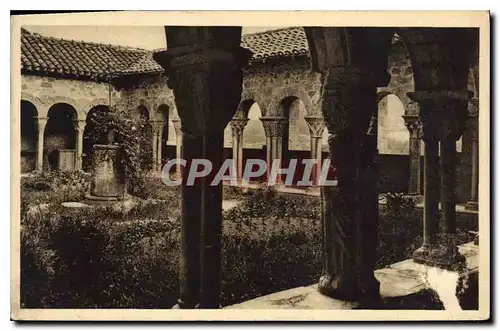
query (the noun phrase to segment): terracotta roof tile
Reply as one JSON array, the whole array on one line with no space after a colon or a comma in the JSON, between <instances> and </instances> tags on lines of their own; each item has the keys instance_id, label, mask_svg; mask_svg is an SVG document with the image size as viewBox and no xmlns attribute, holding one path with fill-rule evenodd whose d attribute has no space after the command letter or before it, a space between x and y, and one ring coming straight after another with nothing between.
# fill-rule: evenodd
<instances>
[{"instance_id":1,"label":"terracotta roof tile","mask_svg":"<svg viewBox=\"0 0 500 331\"><path fill-rule=\"evenodd\" d=\"M290 27L292 28L287 28L262 32L253 34L243 35L241 46L247 48L253 52L253 55L251 61L260 61L273 58L300 56L309 56L309 51L308 44L304 29L300 27Z\"/></svg>"},{"instance_id":2,"label":"terracotta roof tile","mask_svg":"<svg viewBox=\"0 0 500 331\"><path fill-rule=\"evenodd\" d=\"M22 29L21 40L21 67L23 71L33 71L45 73L56 73L68 75L84 76L92 78L105 79L109 72L116 74L135 74L149 72L163 72L162 68L152 59L152 52L136 48L69 40L42 36Z\"/></svg>"},{"instance_id":3,"label":"terracotta roof tile","mask_svg":"<svg viewBox=\"0 0 500 331\"><path fill-rule=\"evenodd\" d=\"M32 33L23 28L21 35L21 69L26 72L34 72L82 76L104 80L109 72L118 75L129 75L145 73L158 73L163 72L162 67L154 61L152 51L136 48L47 37ZM242 36L241 46L247 48L253 52L251 61L258 62L273 58L279 58L309 55L308 43L303 28L293 27L245 35Z\"/></svg>"}]
</instances>

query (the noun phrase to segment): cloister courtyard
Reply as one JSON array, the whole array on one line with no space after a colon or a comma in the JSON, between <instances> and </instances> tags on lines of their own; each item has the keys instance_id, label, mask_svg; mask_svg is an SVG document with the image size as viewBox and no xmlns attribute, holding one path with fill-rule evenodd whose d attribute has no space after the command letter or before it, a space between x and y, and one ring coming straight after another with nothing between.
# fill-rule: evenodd
<instances>
[{"instance_id":1,"label":"cloister courtyard","mask_svg":"<svg viewBox=\"0 0 500 331\"><path fill-rule=\"evenodd\" d=\"M21 31L21 305L26 308L211 308L449 309L452 304L426 276L434 268L456 274L455 295L461 309L478 309L478 163L479 65L476 29L384 28L316 28L292 27L242 35L238 27L166 27L167 48L156 51L43 36L25 27ZM209 159L216 168L229 158L235 162L237 184L228 182L212 187L203 179L191 186L185 184L186 170L195 158ZM269 169L246 185L241 183L246 163L251 160L278 161L284 170L297 161L289 183L282 174L274 185L268 185ZM321 168L328 158L339 186L322 188L316 181ZM297 183L308 173L301 161L307 159L318 161L310 173L311 186L305 188ZM187 159L187 165L164 168L169 160ZM168 187L163 176L182 180L182 186ZM464 39L468 49L456 46Z\"/></svg>"}]
</instances>

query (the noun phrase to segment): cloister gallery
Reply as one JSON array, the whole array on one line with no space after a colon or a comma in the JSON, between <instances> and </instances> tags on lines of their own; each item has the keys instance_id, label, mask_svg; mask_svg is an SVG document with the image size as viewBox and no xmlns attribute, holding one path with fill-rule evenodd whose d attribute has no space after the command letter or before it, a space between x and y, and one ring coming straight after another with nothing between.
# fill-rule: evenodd
<instances>
[{"instance_id":1,"label":"cloister gallery","mask_svg":"<svg viewBox=\"0 0 500 331\"><path fill-rule=\"evenodd\" d=\"M106 109L112 105L128 105L131 116L144 116L151 129L151 143L143 152L152 154L152 171L160 171L168 159L201 157L221 151L222 159L232 158L236 160L239 177L246 159L281 160L283 168L291 158L331 159L338 169L340 201L349 201L349 211L336 205L329 193L323 194L326 202L325 220L335 213L354 222L363 222L365 230L333 234L336 244L327 249L343 251L342 259L363 260L361 270L346 270L359 263L334 263L327 268L333 268L340 280L324 278L320 286L330 287L330 292L349 298L375 291L370 273L371 231L368 219L378 201L370 193L399 192L424 196L425 219L424 250L431 245L440 198L444 217L452 232L456 203L478 210L478 37L475 29L387 28L311 28L293 27L241 36L241 27L166 27L167 49L154 51L47 37L22 29L21 44L22 79L21 84L21 169L23 173L40 172L56 169L88 171L94 142L87 135L92 114ZM190 283L191 271L196 261L189 261L179 303L192 306ZM213 290L206 290L201 303L206 307L219 306ZM377 166L378 177L374 185L367 176L359 175L373 164ZM363 247L345 247L340 244L355 237L364 239ZM207 269L201 282L215 284L217 271ZM198 203L219 205L216 194L209 199L200 199ZM199 152L200 136L209 141L208 149ZM217 253L212 250L204 258L217 262ZM468 44L466 53L456 45ZM204 213L213 212L214 208L200 208ZM193 245L186 236L184 248ZM202 124L200 113L209 115ZM376 148L370 147L370 142L376 141ZM215 223L220 217L211 215ZM355 215L350 210L362 210Z\"/></svg>"}]
</instances>

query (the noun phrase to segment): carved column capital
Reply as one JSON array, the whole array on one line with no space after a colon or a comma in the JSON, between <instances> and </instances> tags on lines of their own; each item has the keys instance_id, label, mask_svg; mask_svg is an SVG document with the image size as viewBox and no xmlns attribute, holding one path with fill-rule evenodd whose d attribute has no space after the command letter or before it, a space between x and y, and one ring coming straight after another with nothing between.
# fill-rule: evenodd
<instances>
[{"instance_id":1,"label":"carved column capital","mask_svg":"<svg viewBox=\"0 0 500 331\"><path fill-rule=\"evenodd\" d=\"M150 120L150 122L153 133L158 133L160 131L164 124L164 122L160 120Z\"/></svg>"},{"instance_id":2,"label":"carved column capital","mask_svg":"<svg viewBox=\"0 0 500 331\"><path fill-rule=\"evenodd\" d=\"M322 137L325 126L325 124L323 118L319 116L305 116L304 118L306 121L309 129L310 135L311 137L316 138L320 138Z\"/></svg>"},{"instance_id":3,"label":"carved column capital","mask_svg":"<svg viewBox=\"0 0 500 331\"><path fill-rule=\"evenodd\" d=\"M86 125L86 121L84 120L73 120L73 123L75 131L78 132L83 133L84 130Z\"/></svg>"},{"instance_id":4,"label":"carved column capital","mask_svg":"<svg viewBox=\"0 0 500 331\"><path fill-rule=\"evenodd\" d=\"M243 134L244 129L248 122L248 118L233 118L229 123L231 127L233 135L236 136L242 136Z\"/></svg>"},{"instance_id":5,"label":"carved column capital","mask_svg":"<svg viewBox=\"0 0 500 331\"><path fill-rule=\"evenodd\" d=\"M404 115L402 116L405 122L406 127L407 127L410 134L410 137L416 139L421 139L422 137L422 124L418 115Z\"/></svg>"},{"instance_id":6,"label":"carved column capital","mask_svg":"<svg viewBox=\"0 0 500 331\"><path fill-rule=\"evenodd\" d=\"M408 97L414 101L418 102L420 107L420 119L422 123L422 138L424 141L431 140L438 140L442 141L450 138L458 140L464 131L468 115L467 105L472 94L468 91L418 91L407 93Z\"/></svg>"},{"instance_id":7,"label":"carved column capital","mask_svg":"<svg viewBox=\"0 0 500 331\"><path fill-rule=\"evenodd\" d=\"M286 127L287 122L285 117L261 117L260 119L263 125L265 131L266 137L282 137L285 130L285 125Z\"/></svg>"},{"instance_id":8,"label":"carved column capital","mask_svg":"<svg viewBox=\"0 0 500 331\"><path fill-rule=\"evenodd\" d=\"M181 119L178 117L174 117L172 120L173 125L176 135L179 136L182 134L181 129Z\"/></svg>"},{"instance_id":9,"label":"carved column capital","mask_svg":"<svg viewBox=\"0 0 500 331\"><path fill-rule=\"evenodd\" d=\"M43 117L35 116L33 117L36 121L39 129L40 128L45 128L46 125L48 121L48 117Z\"/></svg>"},{"instance_id":10,"label":"carved column capital","mask_svg":"<svg viewBox=\"0 0 500 331\"><path fill-rule=\"evenodd\" d=\"M155 54L155 58L169 73L168 86L173 89L179 116L182 120L181 128L183 132L193 136L200 136L214 132L222 131L235 113L241 97L243 76L242 68L250 56L249 51L241 47L231 50L219 48L199 47L186 50L180 47L176 49L171 49Z\"/></svg>"}]
</instances>

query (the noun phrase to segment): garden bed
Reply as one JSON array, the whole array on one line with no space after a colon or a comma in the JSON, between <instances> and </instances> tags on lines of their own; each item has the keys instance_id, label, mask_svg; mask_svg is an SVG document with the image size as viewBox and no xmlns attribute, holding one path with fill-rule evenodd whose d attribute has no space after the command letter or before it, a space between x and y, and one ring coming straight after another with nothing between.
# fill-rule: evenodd
<instances>
[{"instance_id":1,"label":"garden bed","mask_svg":"<svg viewBox=\"0 0 500 331\"><path fill-rule=\"evenodd\" d=\"M44 212L28 216L26 207L33 204L29 190L23 192L21 267L21 303L25 308L136 308L140 309L171 308L178 298L179 243L180 229L180 188L158 187L157 192L142 201L127 212L110 208L64 208L55 200ZM262 191L252 191L239 195L230 190L231 198L238 198L243 202L223 213L221 300L224 306L237 303L268 294L317 282L321 271L322 235L320 221L320 202L318 197L282 194ZM379 258L376 267L381 268L398 261L407 259L421 243L421 216L417 210L401 219L381 208L379 232ZM458 216L459 240L466 242L470 236L467 231L477 229L477 221Z\"/></svg>"}]
</instances>

